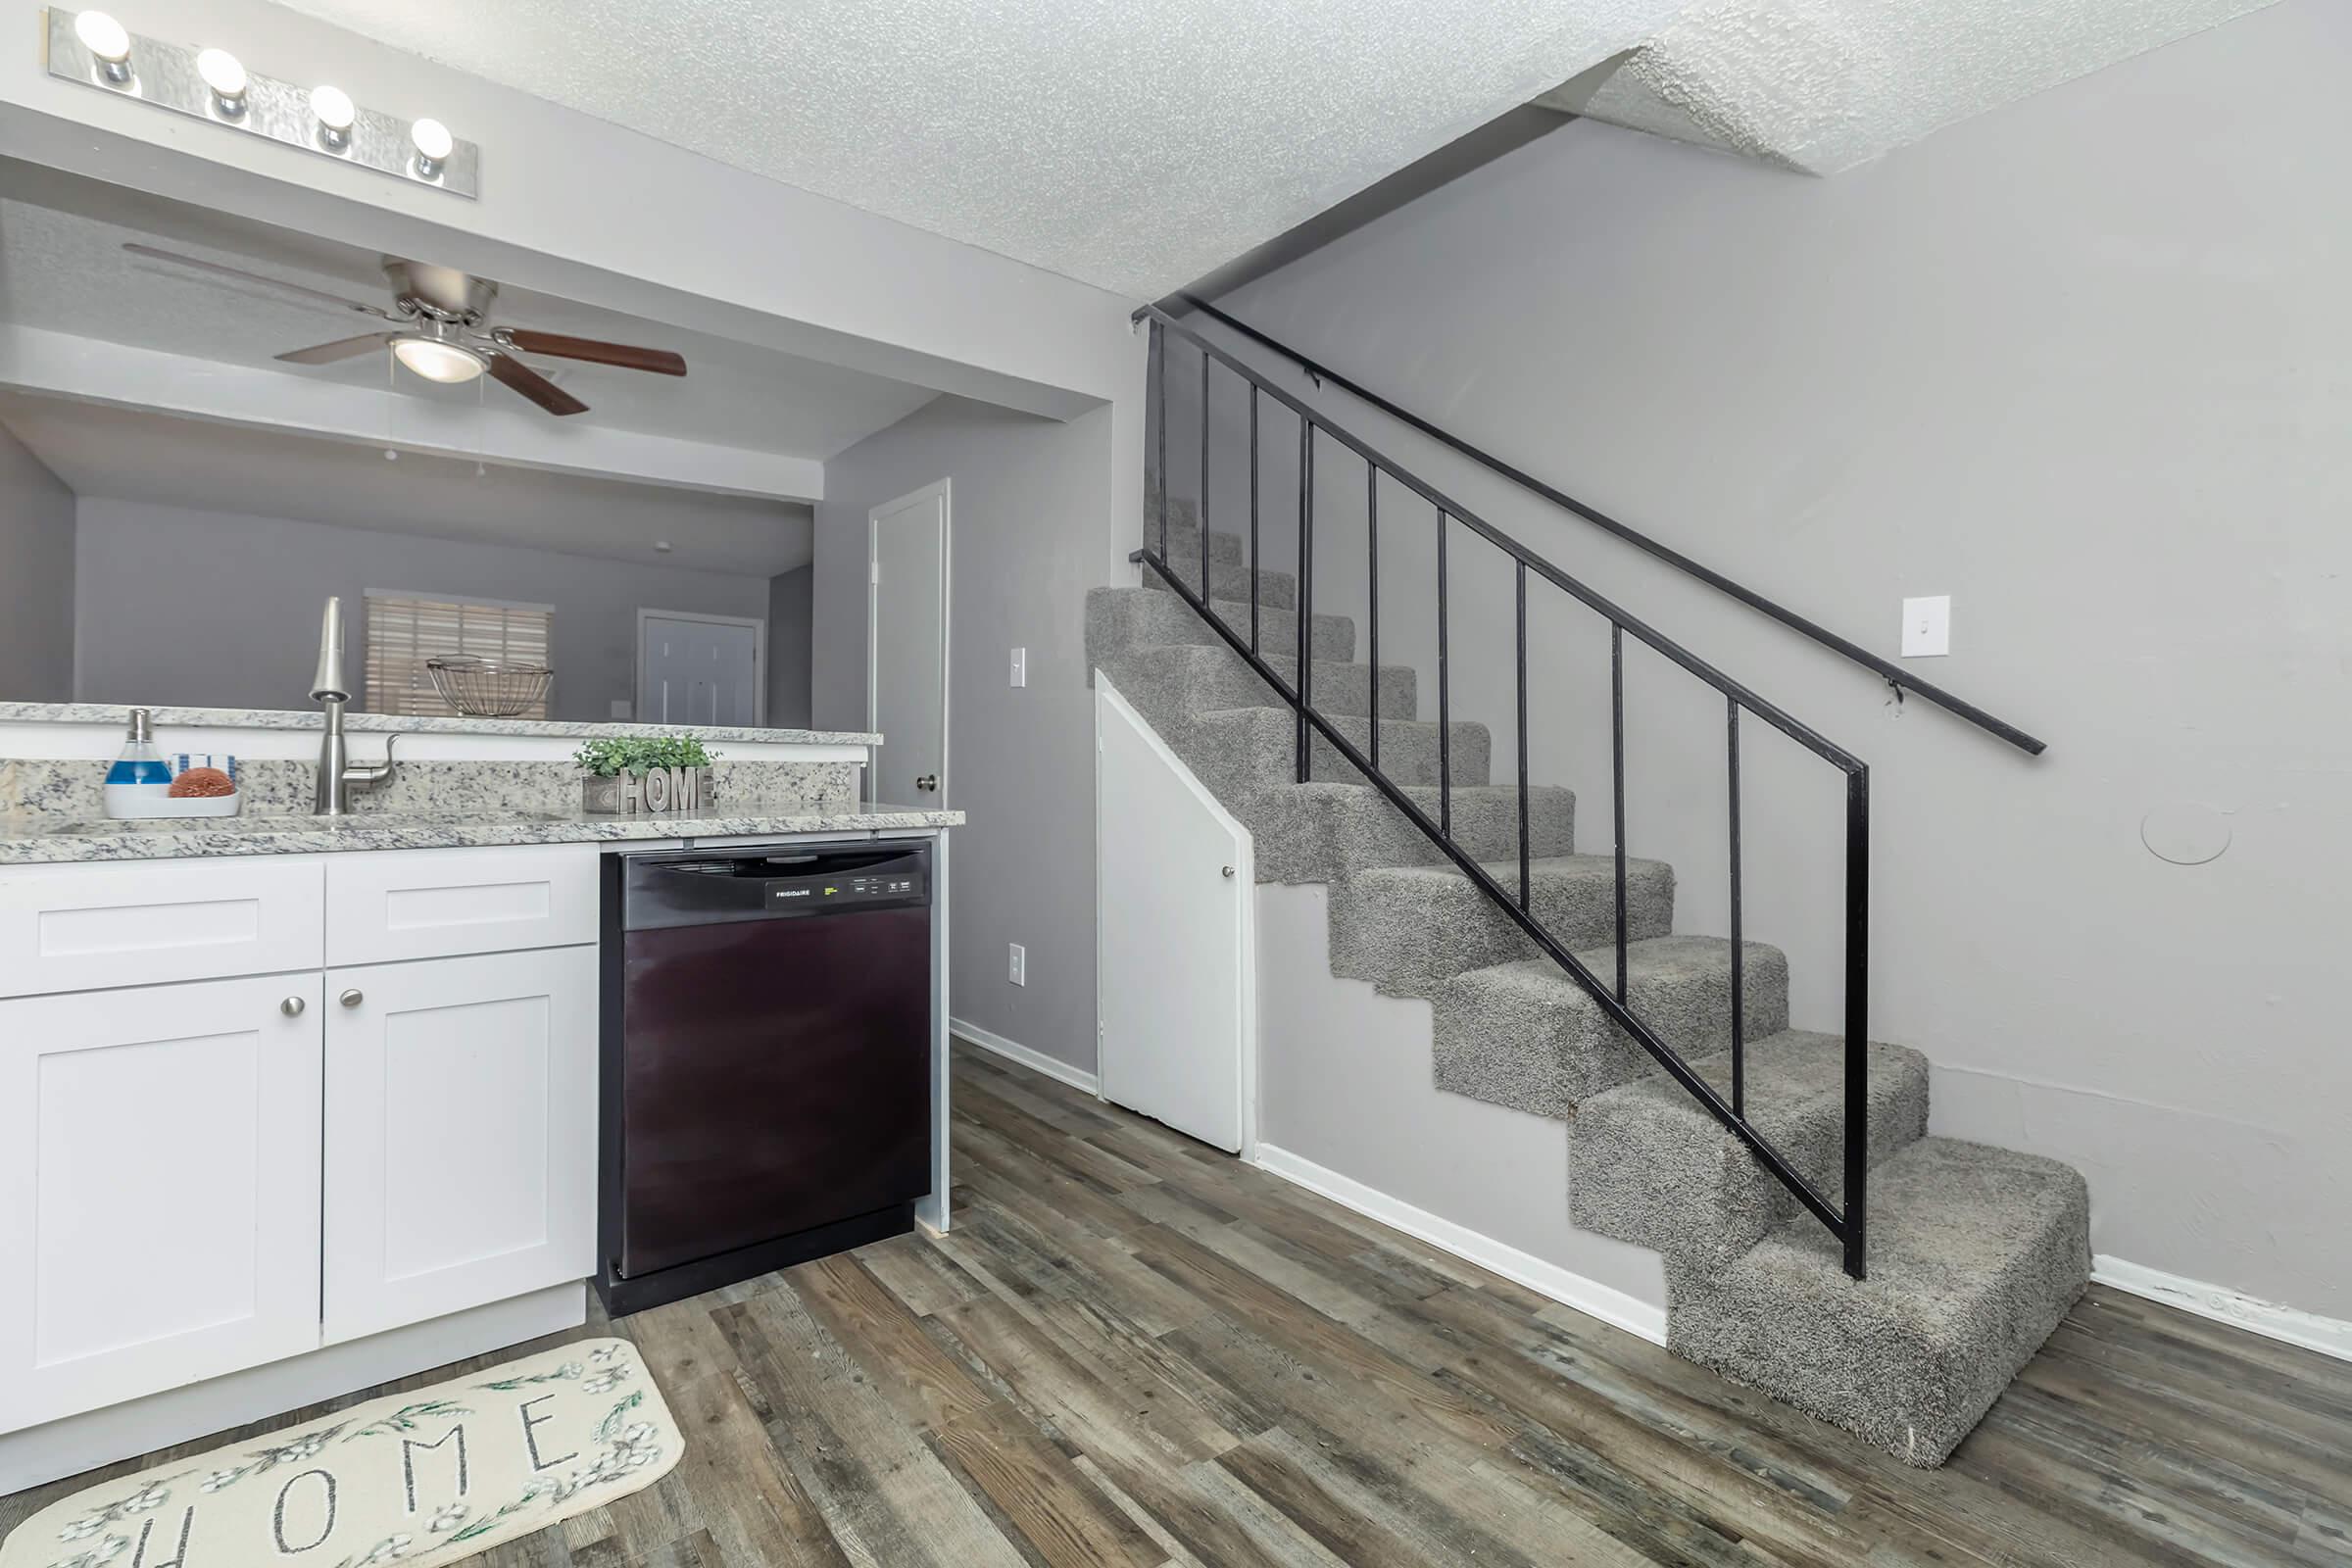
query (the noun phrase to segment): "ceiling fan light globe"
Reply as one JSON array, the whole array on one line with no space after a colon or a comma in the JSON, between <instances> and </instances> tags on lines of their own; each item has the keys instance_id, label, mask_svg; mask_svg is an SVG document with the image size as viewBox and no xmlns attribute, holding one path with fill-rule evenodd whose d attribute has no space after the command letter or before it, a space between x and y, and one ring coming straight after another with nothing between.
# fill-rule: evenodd
<instances>
[{"instance_id":1,"label":"ceiling fan light globe","mask_svg":"<svg viewBox=\"0 0 2352 1568\"><path fill-rule=\"evenodd\" d=\"M456 384L473 380L482 374L484 367L480 358L465 348L429 338L401 338L392 343L393 356L408 369L429 380L445 384Z\"/></svg>"},{"instance_id":2,"label":"ceiling fan light globe","mask_svg":"<svg viewBox=\"0 0 2352 1568\"><path fill-rule=\"evenodd\" d=\"M335 86L323 84L313 88L309 96L309 105L315 117L327 131L338 136L347 134L356 121L356 107L347 93Z\"/></svg>"}]
</instances>

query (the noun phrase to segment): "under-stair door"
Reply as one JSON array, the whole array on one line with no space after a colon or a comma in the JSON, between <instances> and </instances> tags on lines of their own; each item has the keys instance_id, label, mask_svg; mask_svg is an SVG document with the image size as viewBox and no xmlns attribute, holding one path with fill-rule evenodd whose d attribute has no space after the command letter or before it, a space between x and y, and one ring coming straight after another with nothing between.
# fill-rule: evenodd
<instances>
[{"instance_id":1,"label":"under-stair door","mask_svg":"<svg viewBox=\"0 0 2352 1568\"><path fill-rule=\"evenodd\" d=\"M1098 751L1098 1067L1102 1097L1225 1151L1253 1153L1255 1084L1254 886L1251 834L1224 810L1099 670L1095 673Z\"/></svg>"}]
</instances>

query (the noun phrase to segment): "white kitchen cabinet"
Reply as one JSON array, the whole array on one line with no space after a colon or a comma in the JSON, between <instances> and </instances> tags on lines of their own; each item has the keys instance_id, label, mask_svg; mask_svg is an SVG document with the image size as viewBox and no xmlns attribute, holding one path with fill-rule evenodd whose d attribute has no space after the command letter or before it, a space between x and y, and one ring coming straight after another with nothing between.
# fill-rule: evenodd
<instances>
[{"instance_id":1,"label":"white kitchen cabinet","mask_svg":"<svg viewBox=\"0 0 2352 1568\"><path fill-rule=\"evenodd\" d=\"M0 867L0 998L318 969L321 966L323 871L317 856Z\"/></svg>"},{"instance_id":2,"label":"white kitchen cabinet","mask_svg":"<svg viewBox=\"0 0 2352 1568\"><path fill-rule=\"evenodd\" d=\"M514 846L335 856L327 864L325 882L325 964L329 967L594 943L597 939L599 914L598 855L583 846Z\"/></svg>"},{"instance_id":3,"label":"white kitchen cabinet","mask_svg":"<svg viewBox=\"0 0 2352 1568\"><path fill-rule=\"evenodd\" d=\"M0 1294L0 1431L13 1430L311 1350L318 1347L321 1043L320 977L317 972L147 987L0 1001L0 1249L12 1281Z\"/></svg>"},{"instance_id":4,"label":"white kitchen cabinet","mask_svg":"<svg viewBox=\"0 0 2352 1568\"><path fill-rule=\"evenodd\" d=\"M333 969L325 977L324 1341L331 1344L586 1276L596 1267L598 950L584 946Z\"/></svg>"}]
</instances>

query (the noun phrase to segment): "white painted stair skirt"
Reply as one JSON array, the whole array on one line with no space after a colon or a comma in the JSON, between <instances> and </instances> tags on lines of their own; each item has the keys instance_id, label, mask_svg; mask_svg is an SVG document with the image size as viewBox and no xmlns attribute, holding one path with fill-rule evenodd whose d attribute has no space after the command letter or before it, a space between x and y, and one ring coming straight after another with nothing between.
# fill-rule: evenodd
<instances>
[{"instance_id":1,"label":"white painted stair skirt","mask_svg":"<svg viewBox=\"0 0 2352 1568\"><path fill-rule=\"evenodd\" d=\"M1226 1151L1255 1158L1255 954L1252 840L1115 689L1107 675L1096 670L1099 1088L1103 1098Z\"/></svg>"}]
</instances>

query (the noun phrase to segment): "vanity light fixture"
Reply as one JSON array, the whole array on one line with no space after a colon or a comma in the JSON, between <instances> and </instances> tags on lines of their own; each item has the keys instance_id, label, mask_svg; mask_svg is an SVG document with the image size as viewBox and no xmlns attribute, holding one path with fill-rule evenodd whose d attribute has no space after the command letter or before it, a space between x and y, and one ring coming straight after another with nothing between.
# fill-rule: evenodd
<instances>
[{"instance_id":1,"label":"vanity light fixture","mask_svg":"<svg viewBox=\"0 0 2352 1568\"><path fill-rule=\"evenodd\" d=\"M416 171L421 177L432 179L440 175L455 145L454 137L445 125L437 120L426 118L416 121L410 128L411 140L416 152Z\"/></svg>"},{"instance_id":2,"label":"vanity light fixture","mask_svg":"<svg viewBox=\"0 0 2352 1568\"><path fill-rule=\"evenodd\" d=\"M313 88L309 95L309 106L319 126L321 140L330 148L340 150L348 146L357 115L356 108L349 95L339 88L322 84Z\"/></svg>"},{"instance_id":3,"label":"vanity light fixture","mask_svg":"<svg viewBox=\"0 0 2352 1568\"><path fill-rule=\"evenodd\" d=\"M97 61L107 80L118 84L128 83L132 74L128 64L131 44L129 34L118 21L104 12L84 11L74 18L74 28L75 36Z\"/></svg>"},{"instance_id":4,"label":"vanity light fixture","mask_svg":"<svg viewBox=\"0 0 2352 1568\"><path fill-rule=\"evenodd\" d=\"M456 135L439 120L417 119L356 103L351 92L327 82L284 79L248 69L242 50L218 46L240 41L220 37L201 46L132 31L104 10L74 10L68 3L41 6L45 29L44 67L49 77L201 121L220 130L253 136L468 200L479 194L481 148Z\"/></svg>"},{"instance_id":5,"label":"vanity light fixture","mask_svg":"<svg viewBox=\"0 0 2352 1568\"><path fill-rule=\"evenodd\" d=\"M198 53L196 60L198 73L214 96L216 106L224 116L235 117L245 112L248 76L244 68L234 55L219 48L207 48Z\"/></svg>"},{"instance_id":6,"label":"vanity light fixture","mask_svg":"<svg viewBox=\"0 0 2352 1568\"><path fill-rule=\"evenodd\" d=\"M466 348L430 337L401 337L392 342L392 353L404 367L426 379L445 384L456 384L473 380L483 373L484 366L480 357Z\"/></svg>"}]
</instances>

